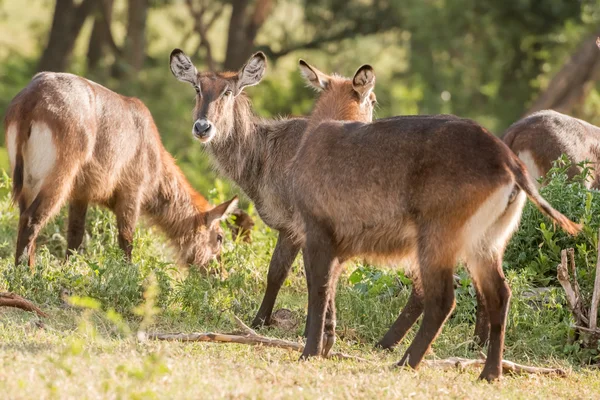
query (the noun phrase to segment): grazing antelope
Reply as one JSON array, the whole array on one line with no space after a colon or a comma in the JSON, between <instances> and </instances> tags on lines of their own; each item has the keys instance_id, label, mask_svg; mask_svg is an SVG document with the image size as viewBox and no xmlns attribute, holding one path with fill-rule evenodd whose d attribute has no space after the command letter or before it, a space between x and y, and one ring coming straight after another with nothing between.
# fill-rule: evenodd
<instances>
[{"instance_id":1,"label":"grazing antelope","mask_svg":"<svg viewBox=\"0 0 600 400\"><path fill-rule=\"evenodd\" d=\"M61 73L40 73L11 101L5 119L6 138L13 179L13 199L19 205L20 213L15 263L26 255L30 267L34 265L35 240L40 230L65 202L69 201L68 252L78 249L83 239L86 211L90 202L103 205L115 212L118 229L118 242L127 259L131 259L133 233L139 214L144 214L164 231L176 249L180 262L203 266L220 253L223 234L219 222L236 209L237 197L213 208L202 195L194 191L162 144L150 112L139 99L121 96L96 83L71 74Z\"/></svg>"},{"instance_id":2,"label":"grazing antelope","mask_svg":"<svg viewBox=\"0 0 600 400\"><path fill-rule=\"evenodd\" d=\"M237 183L255 204L258 213L266 224L280 233L270 263L265 294L259 310L252 323L253 328L269 323L277 295L300 249L300 245L294 238L292 200L289 193L290 180L287 166L299 147L302 136L308 125L307 118L295 118L268 120L257 117L252 110L250 102L243 91L246 86L256 85L262 79L266 66L266 59L263 53L254 54L238 73L229 72L219 73L199 73L189 58L180 49L174 49L170 57L170 68L176 78L193 86L197 92L192 134L203 143L221 172ZM338 119L371 121L373 107L376 101L372 88L373 83L363 80L367 68L362 67L357 73L354 80L338 78L331 78L322 84L327 86L331 99L336 99L335 115L330 116ZM301 72L309 82L317 82L328 77L303 61L300 61ZM315 113L321 113L316 106Z\"/></svg>"},{"instance_id":3,"label":"grazing antelope","mask_svg":"<svg viewBox=\"0 0 600 400\"><path fill-rule=\"evenodd\" d=\"M586 184L588 188L600 189L600 128L579 119L550 110L544 110L530 115L518 121L509 127L503 136L503 140L519 157L527 167L530 175L534 178L545 176L552 166L553 161L559 158L562 154L566 154L572 163L568 173L571 178L581 172L577 164L584 161L589 161L593 170Z\"/></svg>"}]
</instances>

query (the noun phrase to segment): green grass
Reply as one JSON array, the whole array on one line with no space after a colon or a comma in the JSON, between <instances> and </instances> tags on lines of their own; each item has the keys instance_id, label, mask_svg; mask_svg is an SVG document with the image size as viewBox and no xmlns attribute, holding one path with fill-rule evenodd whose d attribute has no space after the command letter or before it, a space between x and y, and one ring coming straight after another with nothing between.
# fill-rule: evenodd
<instances>
[{"instance_id":1,"label":"green grass","mask_svg":"<svg viewBox=\"0 0 600 400\"><path fill-rule=\"evenodd\" d=\"M107 211L92 208L88 216L83 252L64 263L66 214L64 209L40 234L34 275L27 266L15 266L12 260L18 217L7 196L9 180L4 174L0 204L0 291L13 291L33 300L49 313L46 330L34 326L35 317L18 310L0 309L0 392L3 398L382 398L551 398L595 398L600 389L600 371L586 366L594 362L597 352L582 347L579 341L570 342L572 321L561 290L554 288L542 298L525 297L534 280L525 273L507 272L514 295L508 320L505 359L534 365L563 367L571 372L567 378L519 376L506 378L491 385L476 381L480 369L442 371L424 366L417 372L392 368L414 335L414 330L395 353L373 350L373 346L394 320L410 293L410 283L402 273L361 264L350 264L338 287L338 350L367 358L369 362L322 360L298 363L299 354L278 349L222 344L139 342L134 333L139 329L167 332L234 331L233 314L249 322L258 308L264 288L267 267L277 235L258 221L251 244L235 243L228 237L220 266L214 263L208 276L174 265L171 251L158 231L142 227L136 231L132 264L125 262L117 245L114 217ZM479 354L471 348L475 305L474 293L467 274L459 269L460 283L456 290L457 307L427 358L458 356L474 358ZM261 334L301 341L307 299L301 261L297 260L276 304L291 311L299 323L293 329L265 328ZM65 288L76 298L75 303L82 307L65 307L60 295ZM541 224L528 214L528 223Z\"/></svg>"},{"instance_id":2,"label":"green grass","mask_svg":"<svg viewBox=\"0 0 600 400\"><path fill-rule=\"evenodd\" d=\"M342 347L369 359L369 364L353 361L315 360L297 363L297 353L276 349L222 344L145 342L107 337L83 328L77 329L76 313L53 309L50 320L54 330L32 328L28 318L17 312L4 313L0 327L0 369L0 388L4 398L263 398L446 398L481 399L532 398L567 398L574 399L595 398L600 389L600 372L584 369L573 372L566 378L521 376L504 378L501 382L490 385L476 380L478 371L439 370L425 367L416 372L390 368L398 356L356 348L345 343ZM164 328L181 328L168 323Z\"/></svg>"}]
</instances>

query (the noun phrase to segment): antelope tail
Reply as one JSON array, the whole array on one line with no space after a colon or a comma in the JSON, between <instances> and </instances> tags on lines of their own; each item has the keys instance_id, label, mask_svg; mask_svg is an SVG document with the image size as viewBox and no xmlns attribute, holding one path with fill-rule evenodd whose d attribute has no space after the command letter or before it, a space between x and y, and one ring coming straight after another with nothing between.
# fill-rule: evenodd
<instances>
[{"instance_id":1,"label":"antelope tail","mask_svg":"<svg viewBox=\"0 0 600 400\"><path fill-rule=\"evenodd\" d=\"M539 193L521 160L511 151L511 161L509 167L515 178L519 188L525 192L530 200L535 204L537 208L562 227L562 229L572 235L576 235L582 228L581 224L575 223L551 206Z\"/></svg>"}]
</instances>

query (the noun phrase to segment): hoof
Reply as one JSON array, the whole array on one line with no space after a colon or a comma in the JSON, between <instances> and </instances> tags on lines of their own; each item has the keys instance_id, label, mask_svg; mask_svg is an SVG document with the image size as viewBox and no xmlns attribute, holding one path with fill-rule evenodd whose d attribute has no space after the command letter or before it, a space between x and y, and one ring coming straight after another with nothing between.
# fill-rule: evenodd
<instances>
[{"instance_id":1,"label":"hoof","mask_svg":"<svg viewBox=\"0 0 600 400\"><path fill-rule=\"evenodd\" d=\"M395 344L390 344L383 340L380 341L374 345L374 349L379 350L383 350L391 352L393 352L395 348Z\"/></svg>"},{"instance_id":2,"label":"hoof","mask_svg":"<svg viewBox=\"0 0 600 400\"><path fill-rule=\"evenodd\" d=\"M500 371L496 372L489 372L484 369L484 370L481 374L478 379L480 380L484 380L488 382L498 381L501 377L501 373Z\"/></svg>"},{"instance_id":3,"label":"hoof","mask_svg":"<svg viewBox=\"0 0 600 400\"><path fill-rule=\"evenodd\" d=\"M311 358L315 357L314 355L308 354L305 350L301 355L298 360L299 362L303 361L307 361Z\"/></svg>"}]
</instances>

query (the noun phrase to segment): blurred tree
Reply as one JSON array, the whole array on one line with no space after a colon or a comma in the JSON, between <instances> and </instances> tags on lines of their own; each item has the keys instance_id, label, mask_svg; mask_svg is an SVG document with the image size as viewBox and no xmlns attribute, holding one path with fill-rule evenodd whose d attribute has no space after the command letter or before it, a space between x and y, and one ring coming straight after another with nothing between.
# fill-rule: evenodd
<instances>
[{"instance_id":1,"label":"blurred tree","mask_svg":"<svg viewBox=\"0 0 600 400\"><path fill-rule=\"evenodd\" d=\"M531 99L540 76L544 75L549 63L555 63L556 50L564 49L564 34L570 30L590 30L582 22L583 2L567 0L516 0L508 2L483 2L472 0L406 0L399 11L405 15L403 28L410 32L411 57L407 80L425 84L424 96L419 109L419 113L435 113L442 110L466 117L477 118L486 125L490 125L502 129L522 115Z\"/></svg>"},{"instance_id":2,"label":"blurred tree","mask_svg":"<svg viewBox=\"0 0 600 400\"><path fill-rule=\"evenodd\" d=\"M97 4L96 0L84 0L77 4L72 0L57 0L54 9L54 13L51 27L47 43L37 68L38 71L63 71L67 68L69 58L73 50L74 45L77 38L85 21L95 8Z\"/></svg>"},{"instance_id":3,"label":"blurred tree","mask_svg":"<svg viewBox=\"0 0 600 400\"><path fill-rule=\"evenodd\" d=\"M214 70L219 66L227 70L237 70L256 49L264 51L270 59L275 60L294 51L320 48L328 44L362 35L370 35L394 28L399 26L398 13L394 12L395 2L383 0L299 0L305 11L302 30L297 26L288 26L280 27L284 30L283 39L279 41L270 38L270 43L257 43L258 34L272 14L275 7L278 3L277 0L186 0L190 14L194 21L194 32L200 37L196 53L204 49L207 66ZM227 6L231 9L228 25L228 34L225 58L221 64L214 60L211 43L208 38L208 32ZM300 30L307 32L300 38L296 31Z\"/></svg>"},{"instance_id":4,"label":"blurred tree","mask_svg":"<svg viewBox=\"0 0 600 400\"><path fill-rule=\"evenodd\" d=\"M100 62L107 54L110 49L114 51L116 46L111 34L110 27L112 20L114 0L98 0L101 2L100 6L97 10L89 42L87 54L87 61L88 69L95 70L98 66Z\"/></svg>"},{"instance_id":5,"label":"blurred tree","mask_svg":"<svg viewBox=\"0 0 600 400\"><path fill-rule=\"evenodd\" d=\"M146 54L146 28L149 5L149 0L128 0L127 27L127 31L124 46L123 56L128 66L135 72L139 72L142 68Z\"/></svg>"},{"instance_id":6,"label":"blurred tree","mask_svg":"<svg viewBox=\"0 0 600 400\"><path fill-rule=\"evenodd\" d=\"M567 113L571 113L575 107L581 105L600 76L600 52L598 48L596 40L600 34L600 30L591 35L586 36L577 49L550 82L547 88L540 94L538 98L528 110L527 114L546 109L553 109L560 112Z\"/></svg>"}]
</instances>

